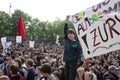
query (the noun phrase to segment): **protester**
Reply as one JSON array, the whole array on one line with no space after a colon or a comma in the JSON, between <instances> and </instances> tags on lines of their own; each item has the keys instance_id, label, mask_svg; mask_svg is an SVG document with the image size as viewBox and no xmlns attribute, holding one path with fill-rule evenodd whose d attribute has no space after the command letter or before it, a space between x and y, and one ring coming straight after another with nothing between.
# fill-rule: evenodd
<instances>
[{"instance_id":1,"label":"protester","mask_svg":"<svg viewBox=\"0 0 120 80\"><path fill-rule=\"evenodd\" d=\"M93 74L90 72L85 72L84 80L95 80L93 78Z\"/></svg>"},{"instance_id":2,"label":"protester","mask_svg":"<svg viewBox=\"0 0 120 80\"><path fill-rule=\"evenodd\" d=\"M54 71L52 72L56 79L56 80L60 80L60 75L58 71Z\"/></svg>"},{"instance_id":3,"label":"protester","mask_svg":"<svg viewBox=\"0 0 120 80\"><path fill-rule=\"evenodd\" d=\"M77 70L77 79L80 80L84 80L84 76L85 70L83 67L79 67Z\"/></svg>"},{"instance_id":4,"label":"protester","mask_svg":"<svg viewBox=\"0 0 120 80\"><path fill-rule=\"evenodd\" d=\"M59 46L55 44L51 43L36 43L41 46L39 46L35 48L32 48L32 49L26 46L20 47L13 45L8 48L10 49L8 54L5 55L7 56L0 56L1 65L3 65L5 63L8 65L7 70L8 73L7 73L10 79L17 78L21 80L23 80L23 78L25 78L25 80L28 80L27 76L31 76L29 78L32 76L34 77L34 79L39 77L40 73L44 79L49 80L50 78L48 77L54 77L55 80L66 80L65 77L66 70L65 69L65 63L61 60L65 60L64 59L62 59L67 56L63 56L63 58L62 57L63 52L64 48L64 45L59 45ZM76 78L75 80L80 80L82 76L82 78L83 80L88 79L88 78L94 80L104 80L105 77L106 79L106 75L107 73L111 74L110 72L112 71L116 73L114 74L113 72L112 76L114 75L114 78L116 75L117 79L119 77L120 79L120 69L119 71L120 63L120 50L116 50L118 51L115 51L102 55L87 59L85 59L83 55L78 61L74 61L74 62L78 62L77 69L75 70L77 74L75 74ZM3 67L1 68L0 69L1 70L0 73L1 73L0 76L4 75L3 69L5 67ZM115 72L112 67L112 69L109 67L112 65L113 67L113 65L117 67ZM42 67L47 64L46 63L50 64L48 65L50 66L45 68L45 67L41 69L40 66ZM79 69L82 68L81 72L79 72ZM10 68L14 66L12 65L18 65L13 67L15 68ZM77 65L73 65L72 67L76 66ZM49 74L49 72L50 68L51 70ZM2 51L2 47L1 49L0 51ZM37 74L35 77L35 73ZM29 74L32 73L33 75ZM0 53L1 55L2 53L2 52ZM68 60L70 58L69 56ZM20 74L22 73L23 71L23 74ZM33 79L29 79L30 80L32 80ZM34 70L29 70L32 69ZM46 72L44 71L47 70ZM24 77L23 76L21 75L24 75ZM91 74L92 72L92 76ZM117 76L116 74L117 72ZM44 78L45 77L47 78Z\"/></svg>"},{"instance_id":5,"label":"protester","mask_svg":"<svg viewBox=\"0 0 120 80\"><path fill-rule=\"evenodd\" d=\"M64 30L64 34L65 44L64 51L63 60L65 63L65 80L75 80L76 75L77 63L80 58L81 60L82 54L82 49L80 44L78 40L75 40L75 31L72 29L68 29L69 16L67 16L65 21Z\"/></svg>"},{"instance_id":6,"label":"protester","mask_svg":"<svg viewBox=\"0 0 120 80\"><path fill-rule=\"evenodd\" d=\"M41 73L41 66L38 66L35 71L36 76L35 76L34 80L45 80L42 74Z\"/></svg>"},{"instance_id":7,"label":"protester","mask_svg":"<svg viewBox=\"0 0 120 80\"><path fill-rule=\"evenodd\" d=\"M28 59L26 62L26 65L28 69L27 80L34 80L35 76L35 68L33 66L33 60L32 59Z\"/></svg>"},{"instance_id":8,"label":"protester","mask_svg":"<svg viewBox=\"0 0 120 80\"><path fill-rule=\"evenodd\" d=\"M64 66L61 65L59 68L59 70L60 80L65 80L65 70Z\"/></svg>"},{"instance_id":9,"label":"protester","mask_svg":"<svg viewBox=\"0 0 120 80\"><path fill-rule=\"evenodd\" d=\"M103 76L108 70L108 66L102 66L100 71L102 76L100 80L104 79L103 78Z\"/></svg>"},{"instance_id":10,"label":"protester","mask_svg":"<svg viewBox=\"0 0 120 80\"><path fill-rule=\"evenodd\" d=\"M0 80L10 80L8 76L2 75L1 77L0 75Z\"/></svg>"},{"instance_id":11,"label":"protester","mask_svg":"<svg viewBox=\"0 0 120 80\"><path fill-rule=\"evenodd\" d=\"M1 69L0 71L0 76L2 76L3 75L3 71Z\"/></svg>"},{"instance_id":12,"label":"protester","mask_svg":"<svg viewBox=\"0 0 120 80\"><path fill-rule=\"evenodd\" d=\"M8 75L8 69L9 67L8 62L8 58L6 57L5 56L3 60L5 61L1 64L0 65L0 69L3 71L4 75Z\"/></svg>"},{"instance_id":13,"label":"protester","mask_svg":"<svg viewBox=\"0 0 120 80\"><path fill-rule=\"evenodd\" d=\"M10 80L20 80L20 77L18 73L19 73L19 68L17 64L13 64L15 65L11 65L10 68L11 76Z\"/></svg>"},{"instance_id":14,"label":"protester","mask_svg":"<svg viewBox=\"0 0 120 80\"><path fill-rule=\"evenodd\" d=\"M103 79L104 80L108 80L106 79L114 80L118 80L118 75L117 77L118 71L118 70L116 66L112 65L110 66L109 66L108 70L105 74L104 72Z\"/></svg>"},{"instance_id":15,"label":"protester","mask_svg":"<svg viewBox=\"0 0 120 80\"><path fill-rule=\"evenodd\" d=\"M44 77L48 80L57 80L55 76L52 74L52 70L49 64L44 64L43 66L42 64L41 71L41 72L43 76Z\"/></svg>"}]
</instances>

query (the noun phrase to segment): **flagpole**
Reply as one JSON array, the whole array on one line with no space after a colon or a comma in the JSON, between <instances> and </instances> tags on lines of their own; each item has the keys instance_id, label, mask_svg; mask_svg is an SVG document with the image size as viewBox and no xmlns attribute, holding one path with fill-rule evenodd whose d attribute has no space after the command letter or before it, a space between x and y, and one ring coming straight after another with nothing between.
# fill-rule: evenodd
<instances>
[{"instance_id":1,"label":"flagpole","mask_svg":"<svg viewBox=\"0 0 120 80\"><path fill-rule=\"evenodd\" d=\"M7 37L11 36L10 35L10 22L8 22L8 26L7 29L8 27ZM12 7L10 2L9 9L9 17L10 15L9 19L10 21L11 15L11 7Z\"/></svg>"},{"instance_id":2,"label":"flagpole","mask_svg":"<svg viewBox=\"0 0 120 80\"><path fill-rule=\"evenodd\" d=\"M9 11L9 15L11 19L11 10L12 6L10 2ZM8 31L9 31L8 35L10 36L10 22L9 24Z\"/></svg>"},{"instance_id":3,"label":"flagpole","mask_svg":"<svg viewBox=\"0 0 120 80\"><path fill-rule=\"evenodd\" d=\"M7 40L10 35L10 21L9 23L11 16L11 6L12 8L11 4L10 2L9 9L9 16L10 16L8 20L7 33Z\"/></svg>"},{"instance_id":4,"label":"flagpole","mask_svg":"<svg viewBox=\"0 0 120 80\"><path fill-rule=\"evenodd\" d=\"M11 17L11 10L12 6L10 2L9 10L9 14Z\"/></svg>"}]
</instances>

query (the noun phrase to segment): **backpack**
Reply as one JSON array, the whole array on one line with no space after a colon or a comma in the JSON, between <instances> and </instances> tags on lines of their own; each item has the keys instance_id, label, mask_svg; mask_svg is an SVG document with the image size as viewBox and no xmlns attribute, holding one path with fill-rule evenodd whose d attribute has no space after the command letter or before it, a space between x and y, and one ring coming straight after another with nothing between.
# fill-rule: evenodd
<instances>
[{"instance_id":1,"label":"backpack","mask_svg":"<svg viewBox=\"0 0 120 80\"><path fill-rule=\"evenodd\" d=\"M28 74L28 69L25 67L21 67L20 70L22 77L23 75L26 80L26 75ZM23 70L24 68L25 72ZM25 73L26 71L27 73Z\"/></svg>"}]
</instances>

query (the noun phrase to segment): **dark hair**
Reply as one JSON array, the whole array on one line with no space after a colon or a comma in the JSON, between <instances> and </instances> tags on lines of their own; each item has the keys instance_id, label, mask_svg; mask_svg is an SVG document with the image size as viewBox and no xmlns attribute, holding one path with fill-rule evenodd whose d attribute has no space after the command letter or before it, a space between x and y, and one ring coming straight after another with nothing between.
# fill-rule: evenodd
<instances>
[{"instance_id":1,"label":"dark hair","mask_svg":"<svg viewBox=\"0 0 120 80\"><path fill-rule=\"evenodd\" d=\"M41 66L38 66L37 68L41 73Z\"/></svg>"},{"instance_id":2,"label":"dark hair","mask_svg":"<svg viewBox=\"0 0 120 80\"><path fill-rule=\"evenodd\" d=\"M5 60L3 61L8 61L8 57L5 56L3 59Z\"/></svg>"},{"instance_id":3,"label":"dark hair","mask_svg":"<svg viewBox=\"0 0 120 80\"><path fill-rule=\"evenodd\" d=\"M51 66L47 64L43 64L45 65L42 65L41 70L41 72L51 74L52 73Z\"/></svg>"},{"instance_id":4,"label":"dark hair","mask_svg":"<svg viewBox=\"0 0 120 80\"><path fill-rule=\"evenodd\" d=\"M20 58L16 58L15 60L18 64L19 68L21 67L22 63Z\"/></svg>"},{"instance_id":5,"label":"dark hair","mask_svg":"<svg viewBox=\"0 0 120 80\"><path fill-rule=\"evenodd\" d=\"M10 68L10 69L13 75L14 73L16 75L18 73L19 69L19 67L15 65L11 65Z\"/></svg>"},{"instance_id":6,"label":"dark hair","mask_svg":"<svg viewBox=\"0 0 120 80\"><path fill-rule=\"evenodd\" d=\"M61 66L60 65L59 70L61 70L63 74L65 69L64 67L65 66Z\"/></svg>"},{"instance_id":7,"label":"dark hair","mask_svg":"<svg viewBox=\"0 0 120 80\"><path fill-rule=\"evenodd\" d=\"M54 71L53 74L56 78L60 79L60 75L58 71Z\"/></svg>"},{"instance_id":8,"label":"dark hair","mask_svg":"<svg viewBox=\"0 0 120 80\"><path fill-rule=\"evenodd\" d=\"M75 35L75 30L73 29L68 29L67 34L69 34L70 33Z\"/></svg>"},{"instance_id":9,"label":"dark hair","mask_svg":"<svg viewBox=\"0 0 120 80\"><path fill-rule=\"evenodd\" d=\"M32 59L28 59L27 62L28 65L33 66L33 60Z\"/></svg>"}]
</instances>

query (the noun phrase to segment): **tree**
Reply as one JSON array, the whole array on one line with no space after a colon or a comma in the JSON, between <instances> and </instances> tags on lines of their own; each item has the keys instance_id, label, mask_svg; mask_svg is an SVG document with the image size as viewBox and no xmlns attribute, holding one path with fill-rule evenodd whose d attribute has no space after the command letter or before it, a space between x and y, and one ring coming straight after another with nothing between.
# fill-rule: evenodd
<instances>
[{"instance_id":1,"label":"tree","mask_svg":"<svg viewBox=\"0 0 120 80\"><path fill-rule=\"evenodd\" d=\"M40 35L38 33L39 29L40 31L39 27L39 23L40 23L39 19L35 18L31 19L31 20L29 24L28 32L27 33L29 37L29 39L33 40L37 39L36 38L36 36ZM32 39L31 38L32 36Z\"/></svg>"},{"instance_id":2,"label":"tree","mask_svg":"<svg viewBox=\"0 0 120 80\"><path fill-rule=\"evenodd\" d=\"M8 34L9 22L9 18L10 18L9 14L5 13L4 11L0 11L0 37L6 36Z\"/></svg>"},{"instance_id":3,"label":"tree","mask_svg":"<svg viewBox=\"0 0 120 80\"><path fill-rule=\"evenodd\" d=\"M16 36L18 33L18 28L17 30L18 24L18 20L20 15L24 16L23 17L24 27L27 28L25 27L29 25L28 24L31 20L31 18L28 14L23 12L24 11L19 10L15 10L15 11L12 15L10 19L10 25L9 23L10 27L10 36Z\"/></svg>"},{"instance_id":4,"label":"tree","mask_svg":"<svg viewBox=\"0 0 120 80\"><path fill-rule=\"evenodd\" d=\"M2 36L6 36L6 34L9 34L9 36L13 36L15 37L18 33L18 28L17 30L18 24L18 20L20 15L22 15L25 29L25 34L28 40L36 40L39 42L50 42L55 43L56 37L58 35L60 36L59 40L62 44L64 40L63 33L64 25L64 21L59 19L58 17L54 22L45 21L41 21L37 18L33 18L26 13L22 12L24 11L19 10L15 10L13 14L11 16L3 11L0 11L0 37ZM73 26L71 22L69 22L69 28L73 28ZM32 36L32 39L31 38Z\"/></svg>"}]
</instances>

